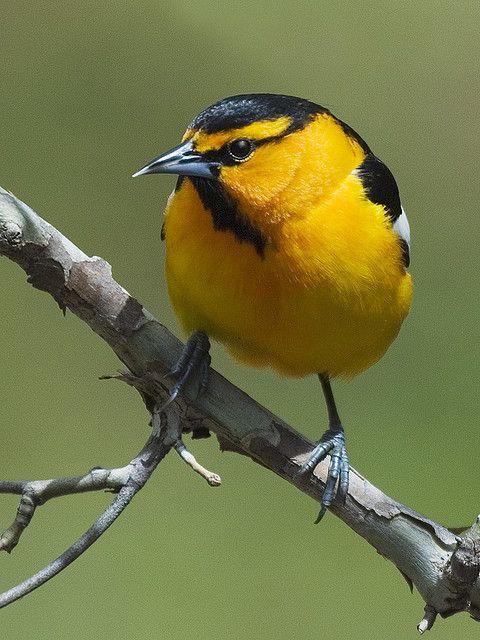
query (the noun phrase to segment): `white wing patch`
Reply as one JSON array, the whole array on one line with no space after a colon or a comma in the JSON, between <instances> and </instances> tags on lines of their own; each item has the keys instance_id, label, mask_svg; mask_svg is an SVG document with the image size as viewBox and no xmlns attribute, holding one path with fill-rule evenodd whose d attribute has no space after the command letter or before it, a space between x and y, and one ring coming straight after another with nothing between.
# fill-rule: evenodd
<instances>
[{"instance_id":1,"label":"white wing patch","mask_svg":"<svg viewBox=\"0 0 480 640\"><path fill-rule=\"evenodd\" d=\"M405 212L402 206L402 212L400 216L396 219L393 225L393 229L397 234L401 238L406 242L410 249L410 228L408 220Z\"/></svg>"}]
</instances>

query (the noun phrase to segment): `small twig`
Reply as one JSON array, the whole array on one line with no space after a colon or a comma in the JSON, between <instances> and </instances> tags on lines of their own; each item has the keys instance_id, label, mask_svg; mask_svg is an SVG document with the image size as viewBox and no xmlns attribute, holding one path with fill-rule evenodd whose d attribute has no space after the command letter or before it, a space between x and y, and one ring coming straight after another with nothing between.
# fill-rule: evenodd
<instances>
[{"instance_id":1,"label":"small twig","mask_svg":"<svg viewBox=\"0 0 480 640\"><path fill-rule=\"evenodd\" d=\"M430 605L426 605L424 611L424 616L420 622L417 626L419 633L422 634L426 631L431 629L436 620L437 614L436 610Z\"/></svg>"},{"instance_id":2,"label":"small twig","mask_svg":"<svg viewBox=\"0 0 480 640\"><path fill-rule=\"evenodd\" d=\"M34 590L62 571L88 549L113 523L148 480L157 466L174 445L178 438L179 426L178 416L172 412L168 416L164 413L160 414L153 412L152 417L152 433L143 448L127 466L120 469L119 479L113 484L121 483L123 478L123 485L112 502L90 528L82 535L63 553L45 567L18 585L0 594L0 608L5 607ZM55 496L62 495L61 488L62 480L65 480L65 494L72 493L72 478L54 480L56 484ZM19 493L21 488L36 483L4 483L4 491L9 484L15 493ZM92 487L84 490L94 490ZM9 528L14 530L15 526ZM108 470L103 470L108 474Z\"/></svg>"},{"instance_id":3,"label":"small twig","mask_svg":"<svg viewBox=\"0 0 480 640\"><path fill-rule=\"evenodd\" d=\"M42 569L23 582L0 594L0 609L16 601L39 587L59 573L86 551L106 530L118 517L129 503L140 488L133 485L128 485L121 489L115 499L90 528L71 546L62 554Z\"/></svg>"},{"instance_id":4,"label":"small twig","mask_svg":"<svg viewBox=\"0 0 480 640\"><path fill-rule=\"evenodd\" d=\"M37 507L44 504L52 498L79 493L103 490L119 491L127 482L131 469L131 464L121 468L111 469L95 468L83 476L76 476L45 480L25 481L0 481L0 493L20 494L21 497L15 520L0 536L0 551L6 551L10 553L16 546L24 530L30 523Z\"/></svg>"},{"instance_id":5,"label":"small twig","mask_svg":"<svg viewBox=\"0 0 480 640\"><path fill-rule=\"evenodd\" d=\"M185 462L197 473L205 479L210 486L220 486L221 482L221 479L219 475L208 470L199 463L193 455L187 450L185 445L182 440L178 440L174 447L176 451Z\"/></svg>"}]
</instances>

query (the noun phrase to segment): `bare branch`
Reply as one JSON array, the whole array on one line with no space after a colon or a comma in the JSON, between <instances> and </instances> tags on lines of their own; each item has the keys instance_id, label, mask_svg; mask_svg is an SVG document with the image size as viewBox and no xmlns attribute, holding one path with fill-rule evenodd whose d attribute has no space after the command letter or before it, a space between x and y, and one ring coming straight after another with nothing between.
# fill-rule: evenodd
<instances>
[{"instance_id":1,"label":"bare branch","mask_svg":"<svg viewBox=\"0 0 480 640\"><path fill-rule=\"evenodd\" d=\"M44 568L23 582L0 594L0 608L7 606L39 587L59 573L75 560L91 546L118 517L130 502L139 489L133 485L128 485L120 490L115 499L91 527L70 547L66 551Z\"/></svg>"},{"instance_id":2,"label":"bare branch","mask_svg":"<svg viewBox=\"0 0 480 640\"><path fill-rule=\"evenodd\" d=\"M20 494L21 498L15 519L11 525L3 533L0 537L0 551L4 550L10 553L17 544L23 531L30 523L37 507L44 504L49 500L56 497L80 493L103 490L118 491L126 485L131 471L131 464L117 469L109 469L95 468L83 476L76 476L45 480L21 481L0 481L0 493Z\"/></svg>"},{"instance_id":3,"label":"bare branch","mask_svg":"<svg viewBox=\"0 0 480 640\"><path fill-rule=\"evenodd\" d=\"M69 308L107 342L132 373L129 383L139 389L148 407L164 402L168 394L165 376L180 355L181 343L113 279L109 265L99 258L89 258L60 233L12 195L0 189L0 253L15 261L27 272L29 281L36 287L51 293L61 308ZM349 493L345 504L333 503L331 511L396 565L411 584L415 585L429 608L419 626L422 631L430 627L437 613L446 616L465 610L477 620L480 616L480 600L479 561L480 535L477 524L460 536L389 497L352 469ZM298 479L296 472L313 447L312 443L212 370L208 389L195 403L188 391L171 405L180 417L184 428L214 431L223 449L241 452L273 471L319 502L326 477L327 463L320 464L310 478Z\"/></svg>"},{"instance_id":4,"label":"bare branch","mask_svg":"<svg viewBox=\"0 0 480 640\"><path fill-rule=\"evenodd\" d=\"M4 607L29 593L43 584L62 571L88 549L113 523L128 505L136 494L146 483L157 466L178 440L179 423L177 415L172 415L173 420L168 420L166 413L152 415L152 433L143 448L127 466L113 470L94 470L85 476L77 478L77 484L74 477L42 482L20 483L12 488L19 489L21 483L27 491L30 486L37 486L38 493L34 495L36 500L42 494L46 499L70 493L98 490L104 488L119 489L116 497L90 528L71 545L67 550L41 570L20 584L0 594L0 608ZM3 547L9 551L14 547L20 534L16 538L12 533L11 548ZM49 484L55 488L49 492ZM15 528L13 524L10 528L15 532Z\"/></svg>"}]
</instances>

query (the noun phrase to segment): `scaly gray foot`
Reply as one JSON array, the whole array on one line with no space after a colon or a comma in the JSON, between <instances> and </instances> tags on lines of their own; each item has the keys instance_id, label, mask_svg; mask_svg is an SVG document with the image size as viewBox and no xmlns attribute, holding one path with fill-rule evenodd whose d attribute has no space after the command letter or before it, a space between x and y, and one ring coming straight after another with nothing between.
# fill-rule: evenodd
<instances>
[{"instance_id":1,"label":"scaly gray foot","mask_svg":"<svg viewBox=\"0 0 480 640\"><path fill-rule=\"evenodd\" d=\"M175 400L179 393L183 392L187 385L194 376L198 378L198 386L197 395L202 394L208 384L209 374L209 368L211 360L209 352L210 344L207 334L203 332L195 332L190 336L183 349L178 360L168 375L177 379L171 390L169 399L165 406Z\"/></svg>"},{"instance_id":2,"label":"scaly gray foot","mask_svg":"<svg viewBox=\"0 0 480 640\"><path fill-rule=\"evenodd\" d=\"M321 507L315 523L319 523L330 506L335 496L344 502L348 490L349 480L349 464L345 442L345 436L343 430L327 430L320 440L307 461L303 464L298 473L299 475L303 475L313 471L316 466L329 454L331 459L326 481L325 488L321 502Z\"/></svg>"}]
</instances>

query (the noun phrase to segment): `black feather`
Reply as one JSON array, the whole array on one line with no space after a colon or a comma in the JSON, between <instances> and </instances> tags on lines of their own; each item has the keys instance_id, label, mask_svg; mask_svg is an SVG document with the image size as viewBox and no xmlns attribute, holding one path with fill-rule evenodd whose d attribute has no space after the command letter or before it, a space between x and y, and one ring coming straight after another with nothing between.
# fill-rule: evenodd
<instances>
[{"instance_id":1,"label":"black feather","mask_svg":"<svg viewBox=\"0 0 480 640\"><path fill-rule=\"evenodd\" d=\"M387 215L393 224L399 218L402 213L402 209L399 192L394 176L385 164L381 160L370 152L356 171L361 181L366 195L370 201L383 206ZM402 257L405 267L410 266L410 253L408 244L403 238L399 238L402 252Z\"/></svg>"},{"instance_id":2,"label":"black feather","mask_svg":"<svg viewBox=\"0 0 480 640\"><path fill-rule=\"evenodd\" d=\"M245 94L228 97L214 104L206 109L193 120L189 128L194 129L203 129L207 134L236 128L240 128L261 120L273 120L286 116L291 119L291 123L281 137L303 128L318 114L328 114L339 123L346 135L356 140L366 154L370 152L369 147L356 131L348 125L335 117L327 108L302 98L278 94L258 93L260 94Z\"/></svg>"},{"instance_id":3,"label":"black feather","mask_svg":"<svg viewBox=\"0 0 480 640\"><path fill-rule=\"evenodd\" d=\"M214 228L220 231L229 231L233 233L236 239L240 242L247 242L252 244L258 254L263 258L266 242L262 234L240 215L234 202L228 196L219 181L201 178L189 177L193 184L205 208L212 216Z\"/></svg>"},{"instance_id":4,"label":"black feather","mask_svg":"<svg viewBox=\"0 0 480 640\"><path fill-rule=\"evenodd\" d=\"M358 167L356 172L361 180L365 193L370 201L383 206L392 223L398 219L402 212L402 210L398 188L394 176L388 168L381 160L371 153L369 153Z\"/></svg>"}]
</instances>

